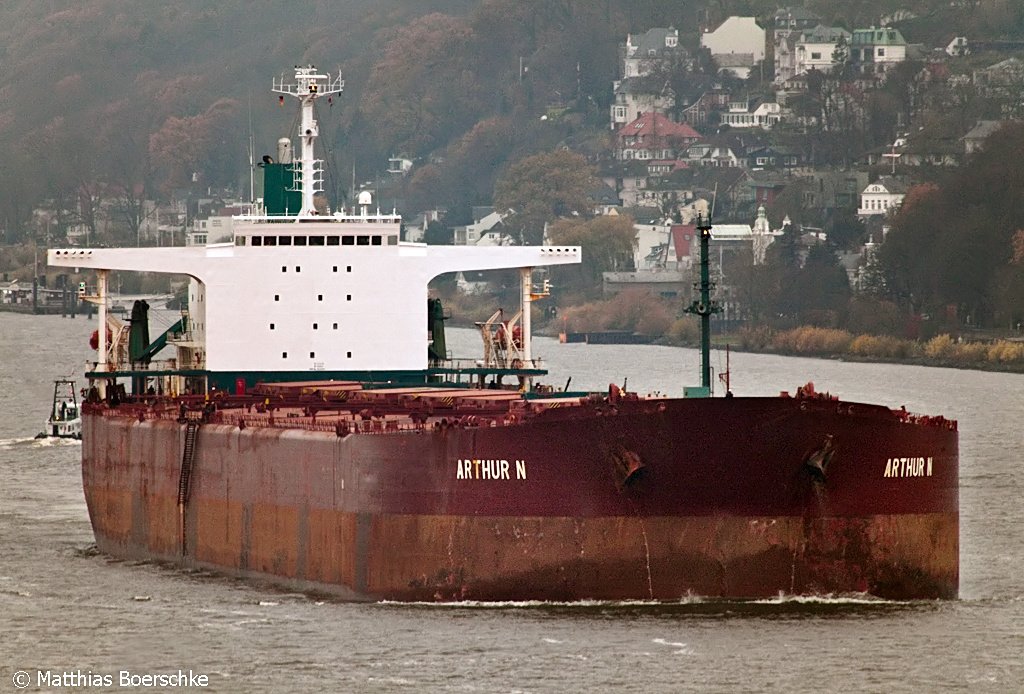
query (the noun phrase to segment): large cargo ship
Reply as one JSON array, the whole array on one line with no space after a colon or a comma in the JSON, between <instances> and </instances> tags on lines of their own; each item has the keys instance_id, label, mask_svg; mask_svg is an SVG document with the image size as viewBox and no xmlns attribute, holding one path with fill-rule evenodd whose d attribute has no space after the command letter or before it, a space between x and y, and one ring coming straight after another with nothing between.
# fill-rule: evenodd
<instances>
[{"instance_id":1,"label":"large cargo ship","mask_svg":"<svg viewBox=\"0 0 1024 694\"><path fill-rule=\"evenodd\" d=\"M579 247L432 247L400 240L400 217L374 209L372 197L363 193L352 211L331 211L320 202L314 102L342 91L341 79L302 66L272 89L300 103L299 158L284 139L276 159L264 158L265 195L250 214L235 218L232 240L198 247L50 250L50 265L95 269L101 325L88 399L83 403L83 484L98 548L111 556L165 561L361 600L521 600L754 598L784 594L865 594L898 599L955 598L958 590L958 436L955 421L823 396L809 388L777 397L712 397L707 326L714 309L706 260L711 224L701 223L701 293L691 306L703 327L701 382L682 398L642 397L613 386L601 393L569 393L540 386L544 365L531 353L530 324L534 267L580 262ZM428 300L427 282L443 272L519 267L523 301L520 314L481 323L483 358L462 363L447 357L440 306ZM149 342L142 309L127 326L107 318L106 277L111 269L179 273L191 276L187 313L172 331ZM173 346L176 358L162 364L153 357L165 345Z\"/></svg>"}]
</instances>

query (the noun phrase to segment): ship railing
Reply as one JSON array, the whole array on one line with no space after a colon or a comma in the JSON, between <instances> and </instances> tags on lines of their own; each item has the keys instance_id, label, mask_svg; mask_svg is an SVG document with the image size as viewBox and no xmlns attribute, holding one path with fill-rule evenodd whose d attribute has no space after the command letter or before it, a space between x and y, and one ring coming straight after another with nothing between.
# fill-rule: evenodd
<instances>
[{"instance_id":1,"label":"ship railing","mask_svg":"<svg viewBox=\"0 0 1024 694\"><path fill-rule=\"evenodd\" d=\"M246 214L233 216L234 221L265 224L293 224L297 222L342 224L381 223L400 224L402 220L401 215L379 213L381 214L372 214L363 215L323 215L303 218L299 218L293 215L270 215Z\"/></svg>"}]
</instances>

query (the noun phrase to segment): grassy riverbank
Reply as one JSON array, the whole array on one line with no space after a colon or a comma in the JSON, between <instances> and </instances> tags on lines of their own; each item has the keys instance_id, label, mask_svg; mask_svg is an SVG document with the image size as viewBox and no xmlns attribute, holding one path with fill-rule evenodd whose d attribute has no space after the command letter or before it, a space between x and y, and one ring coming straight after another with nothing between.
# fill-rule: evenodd
<instances>
[{"instance_id":1,"label":"grassy riverbank","mask_svg":"<svg viewBox=\"0 0 1024 694\"><path fill-rule=\"evenodd\" d=\"M901 363L1008 372L1024 372L1024 339L989 338L969 340L948 334L941 334L924 341L904 339L888 335L856 334L841 329L804 326L782 330L764 326L743 329L733 334L715 334L712 342L719 347L729 346L740 351L874 362ZM646 294L623 293L613 298L565 308L557 319L546 324L546 333L557 334L560 330L579 331L624 330L647 334L662 344L697 347L699 343L699 324L697 318L691 315L675 318L666 304Z\"/></svg>"}]
</instances>

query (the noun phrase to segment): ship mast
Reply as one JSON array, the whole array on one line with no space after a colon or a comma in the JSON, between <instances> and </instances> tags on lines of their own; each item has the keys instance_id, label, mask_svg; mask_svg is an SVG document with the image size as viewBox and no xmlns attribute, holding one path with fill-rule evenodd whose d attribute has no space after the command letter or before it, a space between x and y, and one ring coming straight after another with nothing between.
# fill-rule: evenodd
<instances>
[{"instance_id":1,"label":"ship mast","mask_svg":"<svg viewBox=\"0 0 1024 694\"><path fill-rule=\"evenodd\" d=\"M686 308L687 312L699 315L701 322L701 384L700 391L704 397L710 396L711 386L710 343L710 316L720 310L716 303L711 300L711 291L714 286L710 281L709 258L709 242L711 238L711 227L710 216L706 219L699 213L696 226L699 233L700 245L700 267L699 298Z\"/></svg>"},{"instance_id":2,"label":"ship mast","mask_svg":"<svg viewBox=\"0 0 1024 694\"><path fill-rule=\"evenodd\" d=\"M322 190L323 176L322 161L314 157L314 143L319 134L317 121L314 117L314 101L318 98L329 97L342 91L344 83L340 75L333 77L327 74L318 73L313 65L305 67L296 66L294 82L285 84L283 75L279 80L274 80L272 91L281 95L282 102L285 94L299 99L301 106L301 116L299 136L300 142L300 157L294 174L302 194L302 206L296 220L315 216L314 195Z\"/></svg>"}]
</instances>

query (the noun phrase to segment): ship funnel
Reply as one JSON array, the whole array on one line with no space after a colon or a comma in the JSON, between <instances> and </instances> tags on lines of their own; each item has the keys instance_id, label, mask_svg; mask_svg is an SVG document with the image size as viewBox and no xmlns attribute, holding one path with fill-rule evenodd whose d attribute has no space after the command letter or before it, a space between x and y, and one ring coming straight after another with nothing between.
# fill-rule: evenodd
<instances>
[{"instance_id":1,"label":"ship funnel","mask_svg":"<svg viewBox=\"0 0 1024 694\"><path fill-rule=\"evenodd\" d=\"M291 164L293 161L292 148L292 144L289 138L283 137L278 140L277 146L278 155L277 159L279 163L286 164Z\"/></svg>"}]
</instances>

